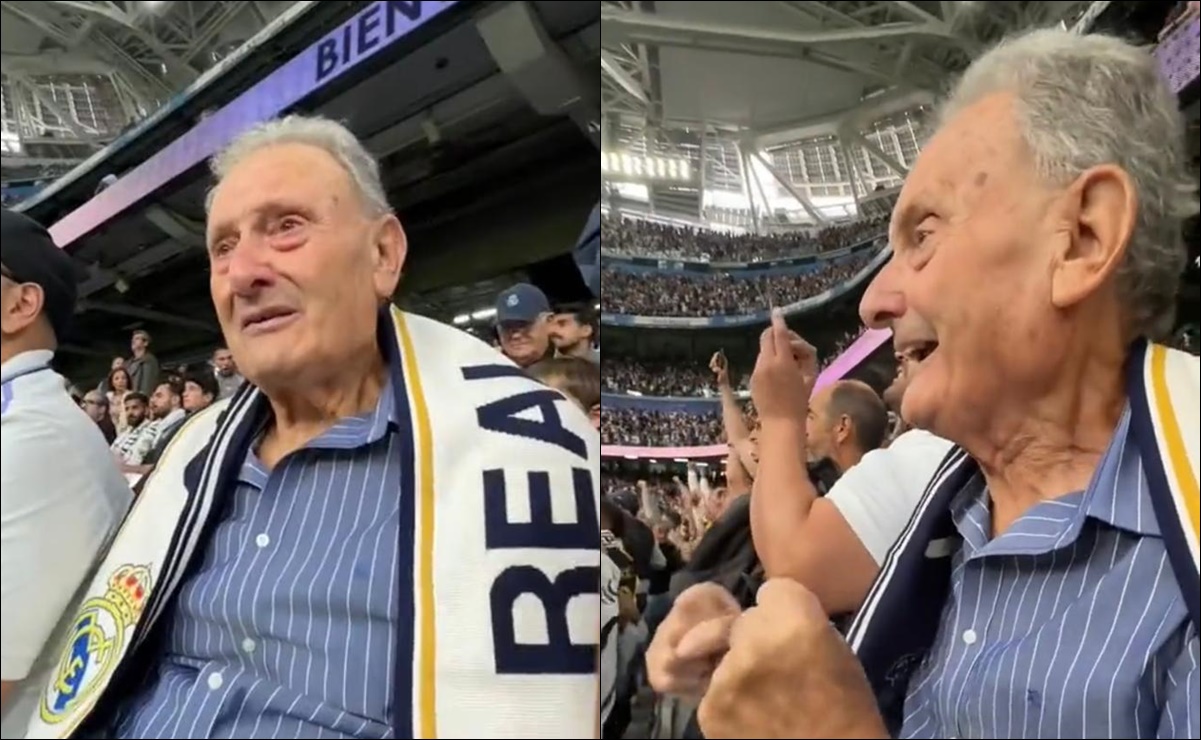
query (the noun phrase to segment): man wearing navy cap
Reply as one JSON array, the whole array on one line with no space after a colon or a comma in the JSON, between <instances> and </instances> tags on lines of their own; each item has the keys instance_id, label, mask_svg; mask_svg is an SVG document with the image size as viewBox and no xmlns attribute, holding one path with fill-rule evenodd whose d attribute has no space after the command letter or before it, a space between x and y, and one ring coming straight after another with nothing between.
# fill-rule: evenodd
<instances>
[{"instance_id":1,"label":"man wearing navy cap","mask_svg":"<svg viewBox=\"0 0 1201 740\"><path fill-rule=\"evenodd\" d=\"M77 298L72 260L55 245L44 228L22 215L4 209L0 239L0 396L0 527L0 595L0 708L3 738L23 737L29 716L36 711L39 691L56 665L58 652L43 649L101 549L130 505L131 494L99 429L69 397L64 379L49 367L55 350L68 328Z\"/></svg>"},{"instance_id":2,"label":"man wearing navy cap","mask_svg":"<svg viewBox=\"0 0 1201 740\"><path fill-rule=\"evenodd\" d=\"M532 284L518 283L499 294L496 305L496 320L502 352L521 368L529 367L546 357L550 348L550 304L545 294Z\"/></svg>"}]
</instances>

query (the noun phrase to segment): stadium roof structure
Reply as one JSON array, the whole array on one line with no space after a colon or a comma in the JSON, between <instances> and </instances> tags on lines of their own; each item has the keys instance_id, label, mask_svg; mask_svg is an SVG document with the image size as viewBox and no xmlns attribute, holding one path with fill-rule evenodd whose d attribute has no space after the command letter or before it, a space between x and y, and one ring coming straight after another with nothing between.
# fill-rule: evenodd
<instances>
[{"instance_id":1,"label":"stadium roof structure","mask_svg":"<svg viewBox=\"0 0 1201 740\"><path fill-rule=\"evenodd\" d=\"M1069 2L742 1L606 0L602 4L602 89L604 148L613 154L605 162L610 181L635 181L647 186L647 207L654 215L721 222L723 207L706 190L740 191L756 229L826 221L856 213L845 205L853 199L861 212L870 195L898 184L917 149L915 127L921 127L921 111L972 58L1007 31L1034 26L1086 24L1110 3ZM729 226L751 227L735 216ZM673 156L691 165L672 165ZM610 205L621 198L610 191Z\"/></svg>"},{"instance_id":2,"label":"stadium roof structure","mask_svg":"<svg viewBox=\"0 0 1201 740\"><path fill-rule=\"evenodd\" d=\"M51 180L77 165L185 91L241 61L248 54L261 51L268 57L287 51L293 36L320 17L330 23L329 14L345 15L347 3L319 3L314 0L253 2L226 0L185 0L133 1L53 0L30 2L3 0L0 4L0 45L4 183L9 186L24 180ZM270 39L265 49L257 50L255 42Z\"/></svg>"},{"instance_id":3,"label":"stadium roof structure","mask_svg":"<svg viewBox=\"0 0 1201 740\"><path fill-rule=\"evenodd\" d=\"M1009 29L1074 21L1091 3L1075 2L728 2L703 2L610 0L602 8L607 110L631 114L661 125L706 125L734 130L785 131L871 106L873 98L887 91L935 91L989 42Z\"/></svg>"}]
</instances>

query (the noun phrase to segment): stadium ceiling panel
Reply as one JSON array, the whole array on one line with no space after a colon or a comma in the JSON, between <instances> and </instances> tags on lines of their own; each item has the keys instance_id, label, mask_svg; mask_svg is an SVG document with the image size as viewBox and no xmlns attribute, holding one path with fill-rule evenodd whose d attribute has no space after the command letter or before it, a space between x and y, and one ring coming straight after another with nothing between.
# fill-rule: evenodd
<instances>
[{"instance_id":1,"label":"stadium ceiling panel","mask_svg":"<svg viewBox=\"0 0 1201 740\"><path fill-rule=\"evenodd\" d=\"M294 3L217 0L176 0L124 2L89 0L49 0L45 2L0 1L0 55L3 65L3 170L5 182L32 177L52 177L73 166L196 81L199 76L237 48Z\"/></svg>"},{"instance_id":2,"label":"stadium ceiling panel","mask_svg":"<svg viewBox=\"0 0 1201 740\"><path fill-rule=\"evenodd\" d=\"M709 2L703 3L666 0L609 0L602 3L603 75L606 110L621 116L643 118L651 125L705 125L745 130L771 129L851 109L884 90L937 90L950 74L960 69L991 40L1010 29L1073 20L1088 8L1088 2L865 2L851 1Z\"/></svg>"}]
</instances>

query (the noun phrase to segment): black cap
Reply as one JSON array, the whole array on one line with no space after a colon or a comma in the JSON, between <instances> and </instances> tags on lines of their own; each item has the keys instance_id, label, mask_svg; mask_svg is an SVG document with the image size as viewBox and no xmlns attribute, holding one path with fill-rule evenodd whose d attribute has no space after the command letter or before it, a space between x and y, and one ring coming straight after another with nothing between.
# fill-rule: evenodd
<instances>
[{"instance_id":1,"label":"black cap","mask_svg":"<svg viewBox=\"0 0 1201 740\"><path fill-rule=\"evenodd\" d=\"M54 243L48 230L25 215L3 208L0 226L0 261L6 274L19 283L32 283L40 286L44 294L43 308L58 341L64 341L74 315L77 296L76 272L70 257Z\"/></svg>"}]
</instances>

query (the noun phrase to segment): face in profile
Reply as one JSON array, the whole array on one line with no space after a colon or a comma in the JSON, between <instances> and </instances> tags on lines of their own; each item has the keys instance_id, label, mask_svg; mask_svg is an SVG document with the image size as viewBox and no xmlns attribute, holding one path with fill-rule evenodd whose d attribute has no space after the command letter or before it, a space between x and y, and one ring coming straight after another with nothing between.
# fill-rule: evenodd
<instances>
[{"instance_id":1,"label":"face in profile","mask_svg":"<svg viewBox=\"0 0 1201 740\"><path fill-rule=\"evenodd\" d=\"M815 392L810 399L806 424L806 445L811 463L833 456L833 432L828 415L833 386L828 386Z\"/></svg>"},{"instance_id":2,"label":"face in profile","mask_svg":"<svg viewBox=\"0 0 1201 740\"><path fill-rule=\"evenodd\" d=\"M901 405L902 417L917 427L944 433L968 423L1024 380L1038 378L1061 344L1051 333L1056 325L1051 304L1052 251L1065 232L1055 223L1053 202L1057 194L1038 178L1031 153L1021 138L1013 98L999 92L967 107L947 122L924 148L906 180L893 213L890 238L894 254L864 295L860 311L868 325L892 327L896 351L913 359Z\"/></svg>"},{"instance_id":3,"label":"face in profile","mask_svg":"<svg viewBox=\"0 0 1201 740\"><path fill-rule=\"evenodd\" d=\"M377 309L395 290L405 252L404 235L393 215L372 216L348 173L325 151L305 144L278 144L254 151L232 168L214 192L208 222L207 237L211 267L210 287L215 308L232 356L237 357L239 372L259 386L287 386L346 364L344 359L369 350L374 343Z\"/></svg>"},{"instance_id":4,"label":"face in profile","mask_svg":"<svg viewBox=\"0 0 1201 740\"><path fill-rule=\"evenodd\" d=\"M549 321L549 333L550 341L557 350L567 350L575 347L581 343L590 341L591 335L591 327L586 324L581 324L575 313L559 313L552 316Z\"/></svg>"}]
</instances>

